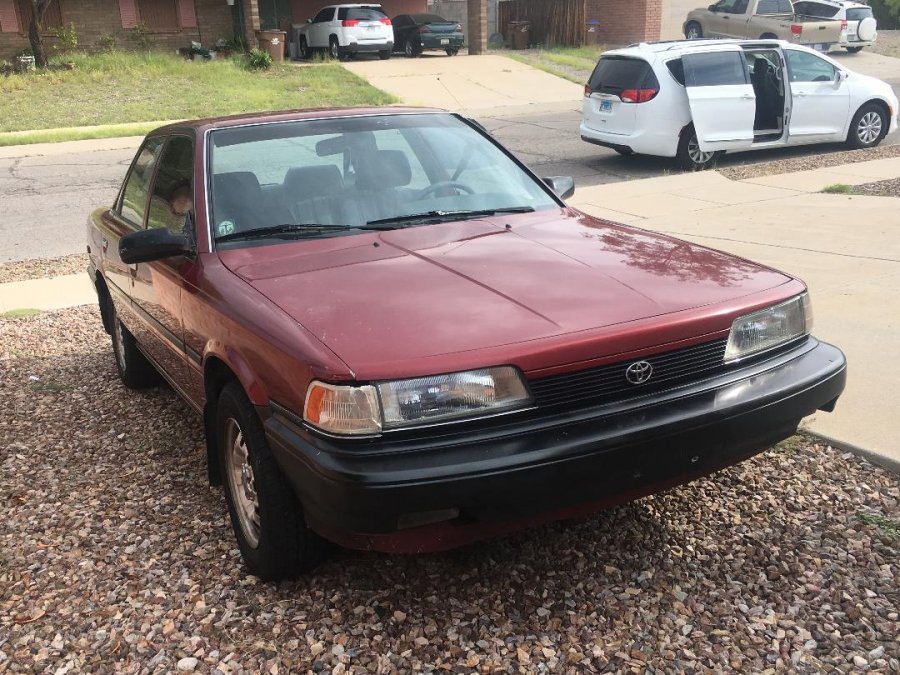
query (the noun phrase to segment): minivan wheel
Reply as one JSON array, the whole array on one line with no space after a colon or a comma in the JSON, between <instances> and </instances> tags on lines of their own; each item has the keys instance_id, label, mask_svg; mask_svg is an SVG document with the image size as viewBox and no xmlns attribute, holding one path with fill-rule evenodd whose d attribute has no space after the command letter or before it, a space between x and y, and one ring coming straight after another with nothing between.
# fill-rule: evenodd
<instances>
[{"instance_id":1,"label":"minivan wheel","mask_svg":"<svg viewBox=\"0 0 900 675\"><path fill-rule=\"evenodd\" d=\"M243 558L250 573L264 580L291 578L318 565L324 558L327 543L306 526L301 506L290 484L274 460L261 421L239 382L233 380L223 388L218 397L216 419L217 446L220 453L219 462L224 471L225 496L234 532Z\"/></svg>"},{"instance_id":2,"label":"minivan wheel","mask_svg":"<svg viewBox=\"0 0 900 675\"><path fill-rule=\"evenodd\" d=\"M160 374L150 362L139 350L133 334L124 326L110 303L112 315L111 319L112 327L112 344L118 373L125 386L131 389L144 389L154 386L160 382Z\"/></svg>"},{"instance_id":3,"label":"minivan wheel","mask_svg":"<svg viewBox=\"0 0 900 675\"><path fill-rule=\"evenodd\" d=\"M701 150L694 126L690 126L682 135L677 150L676 160L681 169L688 171L695 171L707 169L715 165L721 152L705 152Z\"/></svg>"},{"instance_id":4,"label":"minivan wheel","mask_svg":"<svg viewBox=\"0 0 900 675\"><path fill-rule=\"evenodd\" d=\"M848 146L854 149L859 149L875 147L881 142L888 126L886 111L879 105L870 103L861 107L854 116L850 126L847 142Z\"/></svg>"},{"instance_id":5,"label":"minivan wheel","mask_svg":"<svg viewBox=\"0 0 900 675\"><path fill-rule=\"evenodd\" d=\"M690 40L691 39L699 39L703 37L703 33L702 28L699 23L695 22L690 22L685 29L685 37Z\"/></svg>"}]
</instances>

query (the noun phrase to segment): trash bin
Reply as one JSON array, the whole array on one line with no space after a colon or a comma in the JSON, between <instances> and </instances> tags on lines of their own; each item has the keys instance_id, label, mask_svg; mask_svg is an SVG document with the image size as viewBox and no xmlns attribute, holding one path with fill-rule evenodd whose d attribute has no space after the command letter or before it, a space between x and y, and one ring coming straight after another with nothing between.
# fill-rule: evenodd
<instances>
[{"instance_id":1,"label":"trash bin","mask_svg":"<svg viewBox=\"0 0 900 675\"><path fill-rule=\"evenodd\" d=\"M600 33L599 29L600 21L595 19L586 22L584 44L587 46L595 46L600 44Z\"/></svg>"},{"instance_id":2,"label":"trash bin","mask_svg":"<svg viewBox=\"0 0 900 675\"><path fill-rule=\"evenodd\" d=\"M508 25L512 38L512 47L518 50L527 49L530 43L530 21L510 21Z\"/></svg>"},{"instance_id":3,"label":"trash bin","mask_svg":"<svg viewBox=\"0 0 900 675\"><path fill-rule=\"evenodd\" d=\"M260 49L267 51L271 56L274 62L284 62L285 40L286 32L278 30L262 30L256 32L256 37L259 43Z\"/></svg>"}]
</instances>

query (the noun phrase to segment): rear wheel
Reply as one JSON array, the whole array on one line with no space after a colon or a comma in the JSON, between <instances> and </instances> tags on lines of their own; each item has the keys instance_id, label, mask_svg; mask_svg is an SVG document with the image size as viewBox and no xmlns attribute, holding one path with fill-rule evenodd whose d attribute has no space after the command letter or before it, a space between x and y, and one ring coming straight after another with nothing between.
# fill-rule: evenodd
<instances>
[{"instance_id":1,"label":"rear wheel","mask_svg":"<svg viewBox=\"0 0 900 675\"><path fill-rule=\"evenodd\" d=\"M699 39L703 37L703 33L701 25L698 22L692 21L685 26L685 37L690 40L691 39Z\"/></svg>"},{"instance_id":2,"label":"rear wheel","mask_svg":"<svg viewBox=\"0 0 900 675\"><path fill-rule=\"evenodd\" d=\"M335 36L332 36L329 41L329 54L330 58L339 60L341 56L340 46L338 40Z\"/></svg>"},{"instance_id":3,"label":"rear wheel","mask_svg":"<svg viewBox=\"0 0 900 675\"><path fill-rule=\"evenodd\" d=\"M778 39L778 38L775 34L769 33L765 33L760 36L760 39Z\"/></svg>"},{"instance_id":4,"label":"rear wheel","mask_svg":"<svg viewBox=\"0 0 900 675\"><path fill-rule=\"evenodd\" d=\"M448 56L454 56L458 54L459 50L458 48L449 48L445 50Z\"/></svg>"},{"instance_id":5,"label":"rear wheel","mask_svg":"<svg viewBox=\"0 0 900 675\"><path fill-rule=\"evenodd\" d=\"M308 45L307 41L305 37L301 37L299 43L299 55L301 59L306 60L310 58L312 54L312 52Z\"/></svg>"},{"instance_id":6,"label":"rear wheel","mask_svg":"<svg viewBox=\"0 0 900 675\"><path fill-rule=\"evenodd\" d=\"M139 350L134 337L123 324L112 306L111 318L112 328L112 342L118 373L125 386L131 389L142 389L152 387L160 382L160 375L149 361Z\"/></svg>"},{"instance_id":7,"label":"rear wheel","mask_svg":"<svg viewBox=\"0 0 900 675\"><path fill-rule=\"evenodd\" d=\"M413 58L418 57L421 53L421 48L412 41L407 39L404 46L404 52L405 56L409 58Z\"/></svg>"},{"instance_id":8,"label":"rear wheel","mask_svg":"<svg viewBox=\"0 0 900 675\"><path fill-rule=\"evenodd\" d=\"M847 46L846 51L851 54L856 54L862 51L863 47L848 47Z\"/></svg>"},{"instance_id":9,"label":"rear wheel","mask_svg":"<svg viewBox=\"0 0 900 675\"><path fill-rule=\"evenodd\" d=\"M886 111L879 105L870 103L861 107L854 116L850 126L847 141L848 146L854 149L872 148L878 145L884 136L888 127L888 119Z\"/></svg>"},{"instance_id":10,"label":"rear wheel","mask_svg":"<svg viewBox=\"0 0 900 675\"><path fill-rule=\"evenodd\" d=\"M291 486L274 460L261 422L243 389L237 381L232 381L222 389L217 402L217 437L221 466L225 473L225 493L232 524L243 558L250 572L264 580L274 580L293 577L316 566L324 558L326 543L305 525L302 508Z\"/></svg>"},{"instance_id":11,"label":"rear wheel","mask_svg":"<svg viewBox=\"0 0 900 675\"><path fill-rule=\"evenodd\" d=\"M713 167L721 154L720 152L705 152L701 150L695 129L692 124L683 133L679 142L676 158L677 163L683 170L690 171L704 170Z\"/></svg>"}]
</instances>

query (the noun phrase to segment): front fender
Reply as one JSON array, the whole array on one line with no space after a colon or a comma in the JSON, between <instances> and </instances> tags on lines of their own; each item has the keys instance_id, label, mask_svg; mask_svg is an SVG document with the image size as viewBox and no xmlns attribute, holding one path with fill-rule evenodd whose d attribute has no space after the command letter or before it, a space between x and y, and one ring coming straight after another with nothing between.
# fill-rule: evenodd
<instances>
[{"instance_id":1,"label":"front fender","mask_svg":"<svg viewBox=\"0 0 900 675\"><path fill-rule=\"evenodd\" d=\"M211 340L206 345L203 358L203 372L207 373L207 366L211 358L216 358L225 364L234 374L241 384L252 404L257 405L268 405L270 399L268 392L261 379L252 367L247 359L238 351L219 341Z\"/></svg>"}]
</instances>

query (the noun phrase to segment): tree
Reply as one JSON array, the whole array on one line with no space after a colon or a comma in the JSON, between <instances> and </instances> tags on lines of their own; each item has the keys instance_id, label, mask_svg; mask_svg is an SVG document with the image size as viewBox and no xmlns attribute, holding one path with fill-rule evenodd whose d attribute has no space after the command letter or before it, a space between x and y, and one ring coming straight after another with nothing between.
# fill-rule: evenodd
<instances>
[{"instance_id":1,"label":"tree","mask_svg":"<svg viewBox=\"0 0 900 675\"><path fill-rule=\"evenodd\" d=\"M884 0L884 4L892 11L894 15L900 18L900 0Z\"/></svg>"},{"instance_id":2,"label":"tree","mask_svg":"<svg viewBox=\"0 0 900 675\"><path fill-rule=\"evenodd\" d=\"M45 48L43 42L43 21L47 10L53 0L30 0L31 8L31 20L29 26L29 39L35 61L35 65L40 68L44 68L48 65L48 61Z\"/></svg>"}]
</instances>

